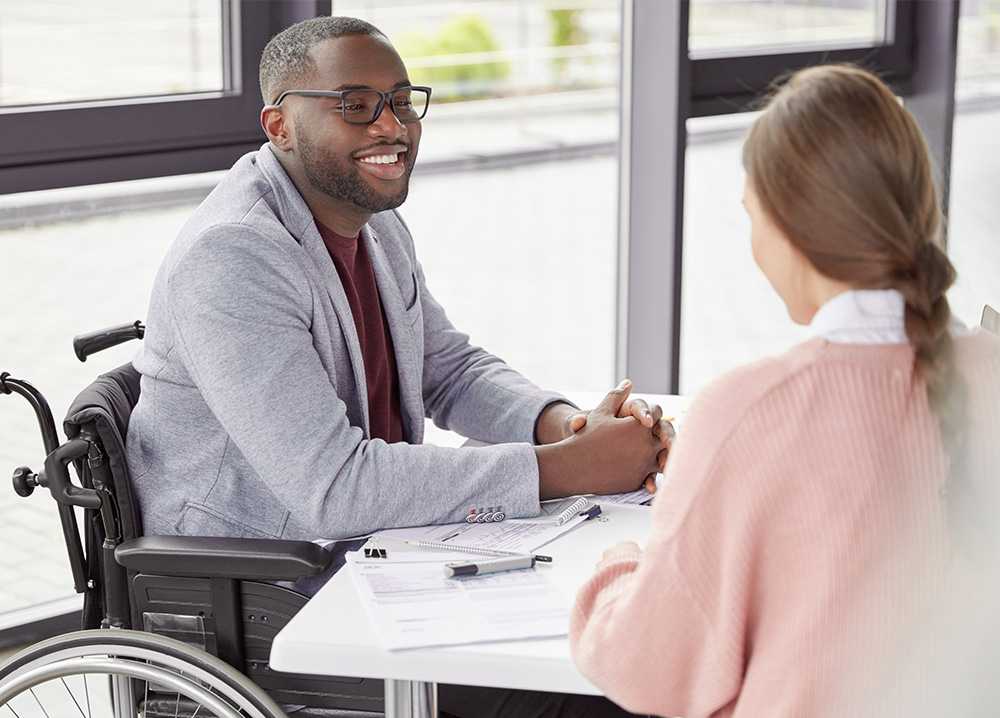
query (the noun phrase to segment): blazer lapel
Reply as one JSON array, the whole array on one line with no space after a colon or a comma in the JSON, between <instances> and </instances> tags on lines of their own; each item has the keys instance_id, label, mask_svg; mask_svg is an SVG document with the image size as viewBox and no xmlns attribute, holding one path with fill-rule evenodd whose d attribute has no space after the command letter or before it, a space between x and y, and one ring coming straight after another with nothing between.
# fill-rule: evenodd
<instances>
[{"instance_id":1,"label":"blazer lapel","mask_svg":"<svg viewBox=\"0 0 1000 718\"><path fill-rule=\"evenodd\" d=\"M323 280L343 332L355 378L357 396L361 406L364 425L365 438L370 438L370 417L368 401L367 383L363 357L354 317L344 289L328 251L313 220L304 229L301 236L301 245L317 268Z\"/></svg>"},{"instance_id":2,"label":"blazer lapel","mask_svg":"<svg viewBox=\"0 0 1000 718\"><path fill-rule=\"evenodd\" d=\"M326 288L346 344L355 381L355 392L361 412L365 437L370 438L370 411L368 403L367 383L363 357L354 317L341 282L325 244L322 239L311 212L272 152L269 143L265 143L256 158L273 191L279 217L285 227L307 254Z\"/></svg>"},{"instance_id":3,"label":"blazer lapel","mask_svg":"<svg viewBox=\"0 0 1000 718\"><path fill-rule=\"evenodd\" d=\"M422 405L422 388L413 362L406 359L415 355L414 343L407 317L406 308L395 277L375 232L368 224L362 229L362 237L366 242L381 302L393 341L400 393L401 415L404 426L404 433L409 443L421 443L423 438L424 421Z\"/></svg>"}]
</instances>

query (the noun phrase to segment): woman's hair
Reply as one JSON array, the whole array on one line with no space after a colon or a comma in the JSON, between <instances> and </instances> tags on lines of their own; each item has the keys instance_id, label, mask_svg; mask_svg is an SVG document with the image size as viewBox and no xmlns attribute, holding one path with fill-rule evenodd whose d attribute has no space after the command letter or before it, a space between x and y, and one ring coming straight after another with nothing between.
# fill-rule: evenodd
<instances>
[{"instance_id":1,"label":"woman's hair","mask_svg":"<svg viewBox=\"0 0 1000 718\"><path fill-rule=\"evenodd\" d=\"M954 268L941 248L944 224L937 197L929 152L917 125L887 85L868 72L850 65L817 66L796 72L774 95L750 130L742 154L749 184L767 214L821 275L864 289L897 289L905 299L905 332L915 352L914 369L926 384L929 402L939 419L943 443L952 460L952 475L964 456L965 428L964 383L958 378L952 361L953 345L949 332L950 310L945 293L956 277Z\"/></svg>"}]
</instances>

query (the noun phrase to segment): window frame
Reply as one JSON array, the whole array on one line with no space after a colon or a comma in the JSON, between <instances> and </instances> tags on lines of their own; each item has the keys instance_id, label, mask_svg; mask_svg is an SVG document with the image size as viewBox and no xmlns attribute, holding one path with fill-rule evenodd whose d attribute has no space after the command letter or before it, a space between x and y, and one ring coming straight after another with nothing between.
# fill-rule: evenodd
<instances>
[{"instance_id":1,"label":"window frame","mask_svg":"<svg viewBox=\"0 0 1000 718\"><path fill-rule=\"evenodd\" d=\"M914 25L915 17L913 0L885 0L887 40L885 44L841 46L799 46L782 49L755 48L746 50L704 51L688 54L691 65L691 96L690 117L716 116L749 110L775 79L789 70L820 64L835 63L854 63L874 70L901 95L910 94L914 64Z\"/></svg>"},{"instance_id":2,"label":"window frame","mask_svg":"<svg viewBox=\"0 0 1000 718\"><path fill-rule=\"evenodd\" d=\"M947 208L951 123L954 104L954 75L957 29L957 3L931 3L918 0L886 0L886 44L801 48L689 53L687 39L690 0L662 3L657 0L623 0L622 47L622 86L619 212L619 276L616 339L616 376L628 376L639 391L676 394L680 389L680 349L683 251L684 165L687 119L755 110L757 93L764 93L781 75L806 66L837 62L854 62L879 74L906 102L926 134L945 181L938 187ZM652 114L643 89L658 81L669 88ZM656 201L643 196L651 186L656 188ZM655 78L649 78L650 67L659 69Z\"/></svg>"},{"instance_id":3,"label":"window frame","mask_svg":"<svg viewBox=\"0 0 1000 718\"><path fill-rule=\"evenodd\" d=\"M256 60L272 35L295 20L301 11L314 13L323 2L244 2L240 0L220 0L223 21L224 91L144 98L115 99L55 105L25 106L0 109L0 135L19 139L0 148L0 194L57 188L226 169L241 155L260 146L265 138L258 119L262 102L259 96Z\"/></svg>"}]
</instances>

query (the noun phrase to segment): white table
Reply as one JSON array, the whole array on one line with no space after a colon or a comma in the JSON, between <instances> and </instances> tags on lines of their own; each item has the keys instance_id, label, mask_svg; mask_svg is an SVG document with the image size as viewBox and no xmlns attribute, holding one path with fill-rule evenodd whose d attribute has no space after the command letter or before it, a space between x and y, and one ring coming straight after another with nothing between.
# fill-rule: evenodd
<instances>
[{"instance_id":1,"label":"white table","mask_svg":"<svg viewBox=\"0 0 1000 718\"><path fill-rule=\"evenodd\" d=\"M347 570L340 570L274 639L270 660L271 667L283 671L386 679L386 718L431 718L436 715L436 682L596 695L602 693L577 671L572 661L566 637L392 651L381 648ZM602 504L606 521L588 520L538 551L553 557L553 564L537 568L546 571L567 600L571 602L580 586L590 577L604 549L621 540L634 540L643 545L651 528L651 508Z\"/></svg>"}]
</instances>

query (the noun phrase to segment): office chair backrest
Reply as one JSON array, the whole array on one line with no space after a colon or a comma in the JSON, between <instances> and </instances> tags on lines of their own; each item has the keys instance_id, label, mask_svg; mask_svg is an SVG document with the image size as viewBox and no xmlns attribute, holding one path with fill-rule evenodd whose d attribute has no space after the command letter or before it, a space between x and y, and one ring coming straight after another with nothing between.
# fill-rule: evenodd
<instances>
[{"instance_id":1,"label":"office chair backrest","mask_svg":"<svg viewBox=\"0 0 1000 718\"><path fill-rule=\"evenodd\" d=\"M113 499L110 503L116 506L117 535L109 537L115 543L142 535L142 523L138 504L133 493L125 457L125 439L131 414L139 398L140 373L129 363L100 376L80 393L73 402L64 421L64 432L71 439L83 434L97 440L101 453L80 461L76 467L85 485L109 492ZM106 546L105 522L99 514L88 519L84 528L88 570L93 588L85 592L83 626L87 628L99 627L108 615L119 619L123 627L140 627L134 624L138 616L128 604L128 583L133 577L113 559L113 547Z\"/></svg>"}]
</instances>

